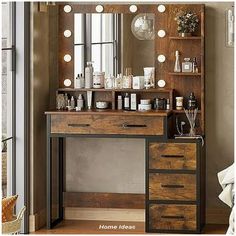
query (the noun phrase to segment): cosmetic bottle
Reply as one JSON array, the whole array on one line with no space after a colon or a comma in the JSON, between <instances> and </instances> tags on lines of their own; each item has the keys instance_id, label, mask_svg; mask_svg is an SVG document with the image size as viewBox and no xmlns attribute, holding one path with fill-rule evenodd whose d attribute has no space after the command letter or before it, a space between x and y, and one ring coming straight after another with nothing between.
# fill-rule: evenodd
<instances>
[{"instance_id":1,"label":"cosmetic bottle","mask_svg":"<svg viewBox=\"0 0 236 236\"><path fill-rule=\"evenodd\" d=\"M132 76L133 78L132 73L132 69L130 68L126 68L125 72L125 76L123 78L123 88L124 88L128 89L132 87Z\"/></svg>"},{"instance_id":2,"label":"cosmetic bottle","mask_svg":"<svg viewBox=\"0 0 236 236\"><path fill-rule=\"evenodd\" d=\"M71 108L72 110L75 109L75 101L73 95L71 98Z\"/></svg>"},{"instance_id":3,"label":"cosmetic bottle","mask_svg":"<svg viewBox=\"0 0 236 236\"><path fill-rule=\"evenodd\" d=\"M114 87L117 89L121 89L122 87L122 81L121 74L118 74L116 78L115 79Z\"/></svg>"},{"instance_id":4,"label":"cosmetic bottle","mask_svg":"<svg viewBox=\"0 0 236 236\"><path fill-rule=\"evenodd\" d=\"M105 72L94 72L93 81L93 88L104 88L104 82Z\"/></svg>"},{"instance_id":5,"label":"cosmetic bottle","mask_svg":"<svg viewBox=\"0 0 236 236\"><path fill-rule=\"evenodd\" d=\"M190 94L190 95L188 99L188 109L193 109L197 108L197 101L195 97L193 92L191 93Z\"/></svg>"},{"instance_id":6,"label":"cosmetic bottle","mask_svg":"<svg viewBox=\"0 0 236 236\"><path fill-rule=\"evenodd\" d=\"M192 67L192 72L194 73L198 73L198 70L196 57L193 58Z\"/></svg>"},{"instance_id":7,"label":"cosmetic bottle","mask_svg":"<svg viewBox=\"0 0 236 236\"><path fill-rule=\"evenodd\" d=\"M179 55L179 51L176 51L175 54L176 59L175 60L174 72L181 72L180 64Z\"/></svg>"},{"instance_id":8,"label":"cosmetic bottle","mask_svg":"<svg viewBox=\"0 0 236 236\"><path fill-rule=\"evenodd\" d=\"M68 105L68 97L67 93L65 93L64 98L64 108L65 110Z\"/></svg>"},{"instance_id":9,"label":"cosmetic bottle","mask_svg":"<svg viewBox=\"0 0 236 236\"><path fill-rule=\"evenodd\" d=\"M170 99L167 99L166 106L166 110L169 110L170 108Z\"/></svg>"},{"instance_id":10,"label":"cosmetic bottle","mask_svg":"<svg viewBox=\"0 0 236 236\"><path fill-rule=\"evenodd\" d=\"M113 87L114 79L111 75L110 73L107 78L105 80L105 89L112 89Z\"/></svg>"},{"instance_id":11,"label":"cosmetic bottle","mask_svg":"<svg viewBox=\"0 0 236 236\"><path fill-rule=\"evenodd\" d=\"M76 78L75 79L74 84L74 88L78 88L79 89L84 87L84 77L83 79L82 74L78 74Z\"/></svg>"},{"instance_id":12,"label":"cosmetic bottle","mask_svg":"<svg viewBox=\"0 0 236 236\"><path fill-rule=\"evenodd\" d=\"M87 67L85 69L85 88L92 88L93 82L93 69L92 62L87 62Z\"/></svg>"},{"instance_id":13,"label":"cosmetic bottle","mask_svg":"<svg viewBox=\"0 0 236 236\"><path fill-rule=\"evenodd\" d=\"M130 110L137 110L137 94L135 93L131 93L130 98Z\"/></svg>"},{"instance_id":14,"label":"cosmetic bottle","mask_svg":"<svg viewBox=\"0 0 236 236\"><path fill-rule=\"evenodd\" d=\"M176 110L182 110L183 108L183 97L176 97Z\"/></svg>"},{"instance_id":15,"label":"cosmetic bottle","mask_svg":"<svg viewBox=\"0 0 236 236\"><path fill-rule=\"evenodd\" d=\"M118 95L117 104L117 108L118 110L122 110L122 106L123 100L121 95Z\"/></svg>"},{"instance_id":16,"label":"cosmetic bottle","mask_svg":"<svg viewBox=\"0 0 236 236\"><path fill-rule=\"evenodd\" d=\"M79 111L83 109L83 105L84 101L82 96L80 93L77 99L77 105L76 110Z\"/></svg>"},{"instance_id":17,"label":"cosmetic bottle","mask_svg":"<svg viewBox=\"0 0 236 236\"><path fill-rule=\"evenodd\" d=\"M92 91L87 91L87 107L90 111L91 110L92 102Z\"/></svg>"},{"instance_id":18,"label":"cosmetic bottle","mask_svg":"<svg viewBox=\"0 0 236 236\"><path fill-rule=\"evenodd\" d=\"M182 62L182 72L184 72L191 73L193 70L192 66L193 68L193 63L192 63L190 58L184 58L184 62Z\"/></svg>"},{"instance_id":19,"label":"cosmetic bottle","mask_svg":"<svg viewBox=\"0 0 236 236\"><path fill-rule=\"evenodd\" d=\"M126 93L124 99L124 108L125 110L129 110L130 108L130 98L128 93Z\"/></svg>"}]
</instances>

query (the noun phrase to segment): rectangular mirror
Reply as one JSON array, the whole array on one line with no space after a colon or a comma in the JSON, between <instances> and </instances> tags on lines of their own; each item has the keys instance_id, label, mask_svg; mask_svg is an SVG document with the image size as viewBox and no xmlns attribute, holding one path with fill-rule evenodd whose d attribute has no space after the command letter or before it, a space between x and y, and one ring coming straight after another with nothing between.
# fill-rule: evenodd
<instances>
[{"instance_id":1,"label":"rectangular mirror","mask_svg":"<svg viewBox=\"0 0 236 236\"><path fill-rule=\"evenodd\" d=\"M94 72L105 72L105 76L111 75L115 76L119 73L124 73L126 68L131 67L133 75L143 75L143 67L155 67L154 54L155 50L154 41L154 14L127 14L99 13L86 14L76 13L74 17L74 76L81 73L84 74L84 70L87 61L93 61Z\"/></svg>"}]
</instances>

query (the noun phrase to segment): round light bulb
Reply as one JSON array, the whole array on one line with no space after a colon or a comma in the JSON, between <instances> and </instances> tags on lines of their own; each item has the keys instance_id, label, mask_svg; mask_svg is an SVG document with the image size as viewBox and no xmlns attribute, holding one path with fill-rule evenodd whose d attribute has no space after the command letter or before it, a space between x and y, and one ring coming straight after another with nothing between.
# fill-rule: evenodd
<instances>
[{"instance_id":1,"label":"round light bulb","mask_svg":"<svg viewBox=\"0 0 236 236\"><path fill-rule=\"evenodd\" d=\"M161 63L165 62L166 58L164 55L159 55L158 57L158 61Z\"/></svg>"},{"instance_id":2,"label":"round light bulb","mask_svg":"<svg viewBox=\"0 0 236 236\"><path fill-rule=\"evenodd\" d=\"M100 13L103 12L104 9L102 5L97 5L96 8L96 12Z\"/></svg>"},{"instance_id":3,"label":"round light bulb","mask_svg":"<svg viewBox=\"0 0 236 236\"><path fill-rule=\"evenodd\" d=\"M65 5L64 8L64 12L66 13L70 13L72 9L73 8L69 5Z\"/></svg>"},{"instance_id":4,"label":"round light bulb","mask_svg":"<svg viewBox=\"0 0 236 236\"><path fill-rule=\"evenodd\" d=\"M64 81L64 85L67 87L71 86L72 83L70 79L65 79Z\"/></svg>"},{"instance_id":5,"label":"round light bulb","mask_svg":"<svg viewBox=\"0 0 236 236\"><path fill-rule=\"evenodd\" d=\"M161 88L165 87L166 83L165 80L158 80L158 82L157 83L160 88Z\"/></svg>"},{"instance_id":6,"label":"round light bulb","mask_svg":"<svg viewBox=\"0 0 236 236\"><path fill-rule=\"evenodd\" d=\"M71 55L67 54L65 55L64 56L64 61L66 62L70 62L71 60Z\"/></svg>"},{"instance_id":7,"label":"round light bulb","mask_svg":"<svg viewBox=\"0 0 236 236\"><path fill-rule=\"evenodd\" d=\"M64 36L67 38L69 38L71 35L72 34L70 30L65 30L64 32Z\"/></svg>"},{"instance_id":8,"label":"round light bulb","mask_svg":"<svg viewBox=\"0 0 236 236\"><path fill-rule=\"evenodd\" d=\"M129 8L130 12L135 13L137 10L137 6L135 5L131 5Z\"/></svg>"},{"instance_id":9,"label":"round light bulb","mask_svg":"<svg viewBox=\"0 0 236 236\"><path fill-rule=\"evenodd\" d=\"M159 30L158 32L158 36L162 38L165 37L166 33L164 30Z\"/></svg>"},{"instance_id":10,"label":"round light bulb","mask_svg":"<svg viewBox=\"0 0 236 236\"><path fill-rule=\"evenodd\" d=\"M158 8L157 8L160 13L166 12L165 11L166 9L164 5L159 5Z\"/></svg>"}]
</instances>

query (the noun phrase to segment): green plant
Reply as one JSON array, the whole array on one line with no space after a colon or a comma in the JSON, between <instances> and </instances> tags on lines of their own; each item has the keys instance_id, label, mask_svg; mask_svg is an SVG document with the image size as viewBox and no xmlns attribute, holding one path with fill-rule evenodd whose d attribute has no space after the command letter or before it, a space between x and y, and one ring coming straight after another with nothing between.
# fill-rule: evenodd
<instances>
[{"instance_id":1,"label":"green plant","mask_svg":"<svg viewBox=\"0 0 236 236\"><path fill-rule=\"evenodd\" d=\"M178 13L175 18L175 21L177 21L177 25L178 25L177 29L178 33L191 33L195 32L199 24L199 20L197 14L193 12L189 11L184 12L182 11Z\"/></svg>"}]
</instances>

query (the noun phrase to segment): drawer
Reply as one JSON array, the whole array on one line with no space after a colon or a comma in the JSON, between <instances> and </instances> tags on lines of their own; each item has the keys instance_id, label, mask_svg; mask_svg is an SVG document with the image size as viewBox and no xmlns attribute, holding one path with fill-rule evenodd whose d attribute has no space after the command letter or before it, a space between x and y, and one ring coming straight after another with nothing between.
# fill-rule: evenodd
<instances>
[{"instance_id":1,"label":"drawer","mask_svg":"<svg viewBox=\"0 0 236 236\"><path fill-rule=\"evenodd\" d=\"M162 204L150 204L149 207L149 229L152 230L184 230L188 230L195 231L197 227L196 218L196 208L197 210L196 205L180 205L168 204L170 205Z\"/></svg>"},{"instance_id":2,"label":"drawer","mask_svg":"<svg viewBox=\"0 0 236 236\"><path fill-rule=\"evenodd\" d=\"M175 174L155 173L150 173L149 176L149 199L152 200L184 200L195 201L196 199L196 175L194 174Z\"/></svg>"},{"instance_id":3,"label":"drawer","mask_svg":"<svg viewBox=\"0 0 236 236\"><path fill-rule=\"evenodd\" d=\"M91 115L77 114L75 115L51 115L51 133L58 133L81 134L114 134L137 135L164 135L164 117L150 116L146 117L142 116L136 116L128 115L130 116L120 115Z\"/></svg>"},{"instance_id":4,"label":"drawer","mask_svg":"<svg viewBox=\"0 0 236 236\"><path fill-rule=\"evenodd\" d=\"M174 169L195 170L196 168L196 143L160 143L154 142L149 144L149 169Z\"/></svg>"}]
</instances>

